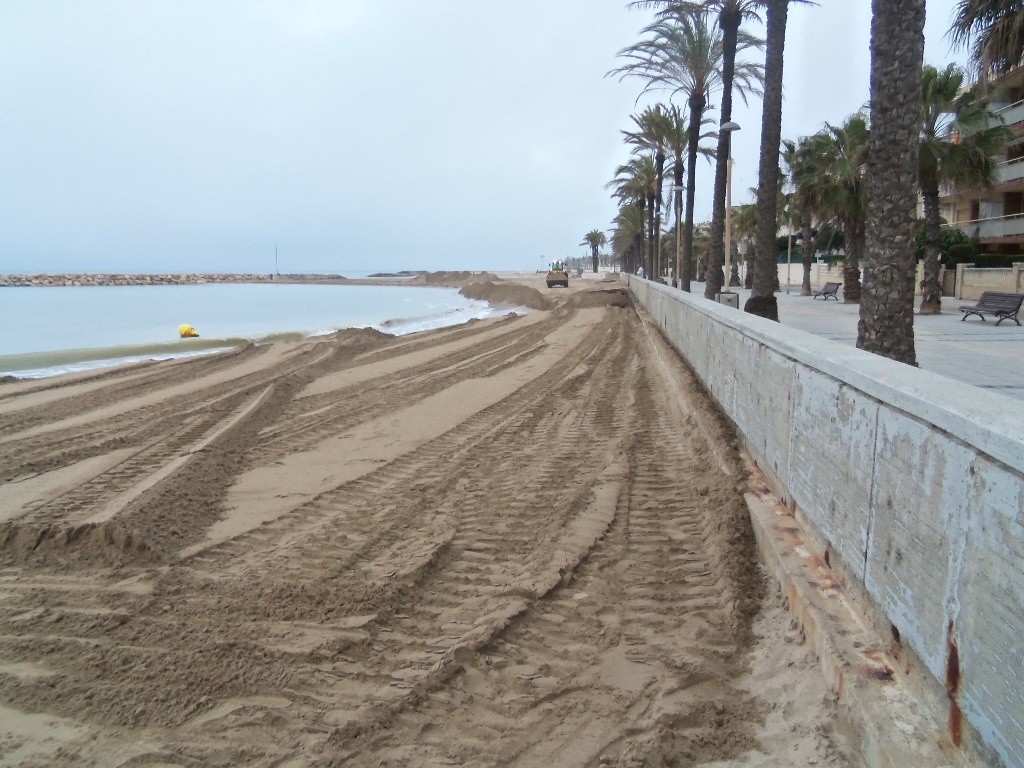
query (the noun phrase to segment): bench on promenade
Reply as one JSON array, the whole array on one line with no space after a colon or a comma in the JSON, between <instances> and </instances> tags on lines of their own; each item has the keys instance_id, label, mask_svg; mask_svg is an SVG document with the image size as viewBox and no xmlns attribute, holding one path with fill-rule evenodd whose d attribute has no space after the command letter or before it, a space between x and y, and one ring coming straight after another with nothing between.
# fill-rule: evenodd
<instances>
[{"instance_id":1,"label":"bench on promenade","mask_svg":"<svg viewBox=\"0 0 1024 768\"><path fill-rule=\"evenodd\" d=\"M978 315L984 322L986 314L998 317L997 326L1004 320L1011 319L1019 326L1021 325L1017 315L1024 301L1024 294L984 291L976 304L972 306L962 305L959 309L964 313L961 321L965 321L971 314Z\"/></svg>"},{"instance_id":2,"label":"bench on promenade","mask_svg":"<svg viewBox=\"0 0 1024 768\"><path fill-rule=\"evenodd\" d=\"M839 282L826 282L822 289L812 291L812 298L823 297L825 301L830 297L838 301L837 291L843 283Z\"/></svg>"}]
</instances>

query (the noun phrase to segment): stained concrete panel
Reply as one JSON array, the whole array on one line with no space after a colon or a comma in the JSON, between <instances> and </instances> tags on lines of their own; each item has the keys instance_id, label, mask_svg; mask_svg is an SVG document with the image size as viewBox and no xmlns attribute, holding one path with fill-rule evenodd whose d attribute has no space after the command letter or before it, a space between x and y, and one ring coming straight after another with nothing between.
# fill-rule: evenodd
<instances>
[{"instance_id":1,"label":"stained concrete panel","mask_svg":"<svg viewBox=\"0 0 1024 768\"><path fill-rule=\"evenodd\" d=\"M712 322L706 315L688 307L682 314L687 332L682 339L672 339L678 348L685 347L687 351L683 356L695 371L703 372L707 370L710 346L708 342L709 327Z\"/></svg>"},{"instance_id":2,"label":"stained concrete panel","mask_svg":"<svg viewBox=\"0 0 1024 768\"><path fill-rule=\"evenodd\" d=\"M904 641L911 642L937 680L943 680L946 668L946 632L966 543L967 515L970 490L969 468L976 456L965 445L916 419L884 407L879 415L872 487L872 516L865 583L869 593L898 629Z\"/></svg>"},{"instance_id":3,"label":"stained concrete panel","mask_svg":"<svg viewBox=\"0 0 1024 768\"><path fill-rule=\"evenodd\" d=\"M735 400L735 373L733 363L735 359L735 334L731 333L729 328L719 323L711 323L708 329L708 353L705 386L715 399L727 413L733 412Z\"/></svg>"},{"instance_id":4,"label":"stained concrete panel","mask_svg":"<svg viewBox=\"0 0 1024 768\"><path fill-rule=\"evenodd\" d=\"M789 472L789 461L794 362L759 342L742 336L744 342L737 346L738 356L734 363L737 377L734 421L756 454L762 457L761 467L775 478L785 479Z\"/></svg>"},{"instance_id":5,"label":"stained concrete panel","mask_svg":"<svg viewBox=\"0 0 1024 768\"><path fill-rule=\"evenodd\" d=\"M793 388L793 411L788 488L804 516L827 540L847 570L863 580L870 512L871 484L879 406L875 400L833 378L801 365L795 370Z\"/></svg>"},{"instance_id":6,"label":"stained concrete panel","mask_svg":"<svg viewBox=\"0 0 1024 768\"><path fill-rule=\"evenodd\" d=\"M1010 766L1024 766L1024 640L1020 633L1020 617L1024 615L1024 485L1022 474L984 457L978 457L967 471L971 479L966 546L954 609L953 640L959 649L959 705L972 724Z\"/></svg>"}]
</instances>

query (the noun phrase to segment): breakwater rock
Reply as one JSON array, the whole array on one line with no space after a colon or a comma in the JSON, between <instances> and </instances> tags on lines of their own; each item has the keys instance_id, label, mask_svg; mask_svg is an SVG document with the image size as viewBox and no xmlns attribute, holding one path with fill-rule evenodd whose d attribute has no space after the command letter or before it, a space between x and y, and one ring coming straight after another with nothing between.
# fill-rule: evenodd
<instances>
[{"instance_id":1,"label":"breakwater rock","mask_svg":"<svg viewBox=\"0 0 1024 768\"><path fill-rule=\"evenodd\" d=\"M348 282L342 275L314 274L257 274L235 273L211 274L191 273L183 274L30 274L0 275L0 287L32 287L142 285L182 285L216 283L313 283Z\"/></svg>"}]
</instances>

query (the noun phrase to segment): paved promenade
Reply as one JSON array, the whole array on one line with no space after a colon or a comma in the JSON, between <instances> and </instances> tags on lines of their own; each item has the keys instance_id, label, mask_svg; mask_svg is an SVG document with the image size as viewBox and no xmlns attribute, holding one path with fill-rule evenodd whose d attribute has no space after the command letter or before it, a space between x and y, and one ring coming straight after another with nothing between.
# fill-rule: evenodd
<instances>
[{"instance_id":1,"label":"paved promenade","mask_svg":"<svg viewBox=\"0 0 1024 768\"><path fill-rule=\"evenodd\" d=\"M974 316L962 323L959 306L973 302L944 297L942 301L942 314L935 316L915 316L915 346L919 366L924 369L1024 401L1024 328L1006 320L997 328L993 318L983 322ZM781 323L852 345L856 342L859 305L799 296L799 287L795 286L791 294L777 293ZM691 288L696 295L703 295L704 284L694 282ZM740 308L749 296L749 290L733 289L740 293Z\"/></svg>"}]
</instances>

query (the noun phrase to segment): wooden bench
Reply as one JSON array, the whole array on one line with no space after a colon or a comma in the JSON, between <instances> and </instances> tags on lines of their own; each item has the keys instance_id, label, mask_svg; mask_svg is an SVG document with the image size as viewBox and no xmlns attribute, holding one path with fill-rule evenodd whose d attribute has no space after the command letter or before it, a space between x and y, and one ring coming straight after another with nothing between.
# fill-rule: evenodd
<instances>
[{"instance_id":1,"label":"wooden bench","mask_svg":"<svg viewBox=\"0 0 1024 768\"><path fill-rule=\"evenodd\" d=\"M1017 316L1024 301L1024 294L984 291L976 304L972 306L963 305L959 308L963 313L962 321L972 314L977 315L985 322L985 314L998 316L997 327L1003 320L1012 319L1019 327L1021 324Z\"/></svg>"},{"instance_id":2,"label":"wooden bench","mask_svg":"<svg viewBox=\"0 0 1024 768\"><path fill-rule=\"evenodd\" d=\"M812 291L812 298L823 297L825 301L830 297L838 301L837 293L842 284L841 282L826 282L823 288L819 290Z\"/></svg>"}]
</instances>

